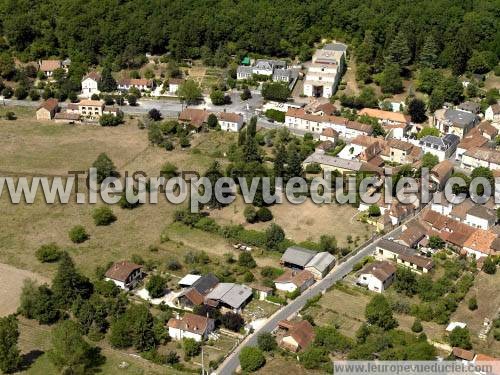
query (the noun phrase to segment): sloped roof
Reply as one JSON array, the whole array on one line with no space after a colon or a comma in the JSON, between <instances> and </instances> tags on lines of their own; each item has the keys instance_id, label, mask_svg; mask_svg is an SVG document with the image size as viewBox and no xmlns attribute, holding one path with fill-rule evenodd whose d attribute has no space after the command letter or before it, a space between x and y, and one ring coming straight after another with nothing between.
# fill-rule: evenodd
<instances>
[{"instance_id":1,"label":"sloped roof","mask_svg":"<svg viewBox=\"0 0 500 375\"><path fill-rule=\"evenodd\" d=\"M206 123L211 112L201 109L189 108L185 108L179 115L179 121L190 122L191 125L195 127L201 127L205 123Z\"/></svg>"},{"instance_id":2,"label":"sloped roof","mask_svg":"<svg viewBox=\"0 0 500 375\"><path fill-rule=\"evenodd\" d=\"M125 282L128 277L135 271L142 268L142 266L128 261L121 261L113 264L105 273L105 277L115 280Z\"/></svg>"},{"instance_id":3,"label":"sloped roof","mask_svg":"<svg viewBox=\"0 0 500 375\"><path fill-rule=\"evenodd\" d=\"M371 108L364 108L357 114L361 115L365 115L383 120L402 123L404 124L410 122L410 117L400 112L394 112Z\"/></svg>"},{"instance_id":4,"label":"sloped roof","mask_svg":"<svg viewBox=\"0 0 500 375\"><path fill-rule=\"evenodd\" d=\"M383 282L391 277L396 271L396 267L391 263L387 261L379 261L377 262L373 262L366 265L360 272L360 274L371 274L379 280Z\"/></svg>"},{"instance_id":5,"label":"sloped roof","mask_svg":"<svg viewBox=\"0 0 500 375\"><path fill-rule=\"evenodd\" d=\"M57 99L51 98L48 99L42 102L38 108L39 109L43 108L51 112L57 109L59 103Z\"/></svg>"},{"instance_id":6,"label":"sloped roof","mask_svg":"<svg viewBox=\"0 0 500 375\"><path fill-rule=\"evenodd\" d=\"M488 255L492 252L491 246L493 242L498 236L493 232L481 229L476 229L472 234L465 242L463 246L482 253Z\"/></svg>"},{"instance_id":7,"label":"sloped roof","mask_svg":"<svg viewBox=\"0 0 500 375\"><path fill-rule=\"evenodd\" d=\"M188 274L178 281L178 284L183 285L188 285L190 286L200 278L201 278L201 275L189 274Z\"/></svg>"},{"instance_id":8,"label":"sloped roof","mask_svg":"<svg viewBox=\"0 0 500 375\"><path fill-rule=\"evenodd\" d=\"M205 295L211 290L219 283L219 279L214 275L210 273L201 277L193 283L192 287L197 290L200 294Z\"/></svg>"},{"instance_id":9,"label":"sloped roof","mask_svg":"<svg viewBox=\"0 0 500 375\"><path fill-rule=\"evenodd\" d=\"M453 347L452 353L455 357L469 361L472 361L474 358L474 353L471 351L467 350L457 347Z\"/></svg>"},{"instance_id":10,"label":"sloped roof","mask_svg":"<svg viewBox=\"0 0 500 375\"><path fill-rule=\"evenodd\" d=\"M496 213L492 210L483 205L474 205L474 206L470 208L467 212L467 214L476 217L490 221L496 221Z\"/></svg>"},{"instance_id":11,"label":"sloped roof","mask_svg":"<svg viewBox=\"0 0 500 375\"><path fill-rule=\"evenodd\" d=\"M224 121L236 123L240 123L243 122L243 117L241 114L230 112L220 112L218 115L219 120Z\"/></svg>"},{"instance_id":12,"label":"sloped roof","mask_svg":"<svg viewBox=\"0 0 500 375\"><path fill-rule=\"evenodd\" d=\"M49 71L53 71L59 68L61 68L62 64L60 60L42 60L40 66L40 70L44 72Z\"/></svg>"},{"instance_id":13,"label":"sloped roof","mask_svg":"<svg viewBox=\"0 0 500 375\"><path fill-rule=\"evenodd\" d=\"M314 279L314 277L312 273L306 270L295 271L293 270L287 269L284 274L283 274L273 281L276 283L290 283L294 284L298 288L302 287L305 283L305 282L309 280Z\"/></svg>"},{"instance_id":14,"label":"sloped roof","mask_svg":"<svg viewBox=\"0 0 500 375\"><path fill-rule=\"evenodd\" d=\"M279 321L278 324L281 327L288 330L288 334L293 338L302 349L306 347L311 344L314 339L315 335L313 327L309 322L305 320L297 321L298 322L284 320L286 321Z\"/></svg>"},{"instance_id":15,"label":"sloped roof","mask_svg":"<svg viewBox=\"0 0 500 375\"><path fill-rule=\"evenodd\" d=\"M296 265L300 267L305 267L308 262L316 255L316 252L311 250L295 246L288 248L282 256L280 261Z\"/></svg>"},{"instance_id":16,"label":"sloped roof","mask_svg":"<svg viewBox=\"0 0 500 375\"><path fill-rule=\"evenodd\" d=\"M190 332L196 334L202 335L206 334L209 327L209 324L212 319L202 316L190 313L186 313L181 319L172 318L168 321L167 326L173 328L179 329L183 331Z\"/></svg>"},{"instance_id":17,"label":"sloped roof","mask_svg":"<svg viewBox=\"0 0 500 375\"><path fill-rule=\"evenodd\" d=\"M314 257L306 264L305 268L314 268L320 272L323 272L330 267L331 264L335 262L336 258L331 254L327 252L321 252L314 255Z\"/></svg>"}]
</instances>

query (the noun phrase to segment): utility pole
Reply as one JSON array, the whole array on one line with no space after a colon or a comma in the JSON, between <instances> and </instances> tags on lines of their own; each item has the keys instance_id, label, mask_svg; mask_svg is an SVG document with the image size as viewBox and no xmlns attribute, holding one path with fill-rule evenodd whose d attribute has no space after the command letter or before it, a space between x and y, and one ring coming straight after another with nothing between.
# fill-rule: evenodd
<instances>
[{"instance_id":1,"label":"utility pole","mask_svg":"<svg viewBox=\"0 0 500 375\"><path fill-rule=\"evenodd\" d=\"M202 374L200 375L205 375L204 368L204 358L203 345L201 348L201 358L202 370Z\"/></svg>"}]
</instances>

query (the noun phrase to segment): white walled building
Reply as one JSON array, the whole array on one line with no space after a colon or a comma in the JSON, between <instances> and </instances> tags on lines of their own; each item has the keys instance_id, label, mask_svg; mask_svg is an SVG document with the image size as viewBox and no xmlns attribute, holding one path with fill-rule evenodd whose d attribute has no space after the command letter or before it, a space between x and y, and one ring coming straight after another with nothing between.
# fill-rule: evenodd
<instances>
[{"instance_id":1,"label":"white walled building","mask_svg":"<svg viewBox=\"0 0 500 375\"><path fill-rule=\"evenodd\" d=\"M358 284L365 286L370 290L379 293L381 293L391 285L394 279L396 271L396 267L389 262L385 261L380 261L366 265L360 272L360 274L357 280Z\"/></svg>"},{"instance_id":2,"label":"white walled building","mask_svg":"<svg viewBox=\"0 0 500 375\"><path fill-rule=\"evenodd\" d=\"M312 63L309 67L305 77L303 93L307 96L320 97L328 98L334 95L341 77L345 68L345 60L347 48L345 44L338 43L326 44L322 49L316 51L312 59Z\"/></svg>"},{"instance_id":3,"label":"white walled building","mask_svg":"<svg viewBox=\"0 0 500 375\"><path fill-rule=\"evenodd\" d=\"M100 93L99 88L98 90L98 85L101 79L101 75L96 72L92 72L83 77L83 78L81 82L82 88L82 95L88 98L92 98L90 97L95 94L99 95Z\"/></svg>"},{"instance_id":4,"label":"white walled building","mask_svg":"<svg viewBox=\"0 0 500 375\"><path fill-rule=\"evenodd\" d=\"M131 262L126 261L122 261L113 264L105 273L105 280L114 282L119 288L126 290L132 290L135 286L143 276L142 270L142 266Z\"/></svg>"},{"instance_id":5,"label":"white walled building","mask_svg":"<svg viewBox=\"0 0 500 375\"><path fill-rule=\"evenodd\" d=\"M177 318L171 318L167 324L169 335L173 340L181 340L185 338L191 338L198 342L200 342L208 337L208 336L215 328L214 320L207 317L202 316L190 313L186 313L181 319Z\"/></svg>"},{"instance_id":6,"label":"white walled building","mask_svg":"<svg viewBox=\"0 0 500 375\"><path fill-rule=\"evenodd\" d=\"M243 125L243 116L240 114L229 112L220 112L217 116L219 125L222 131L233 132L239 132Z\"/></svg>"}]
</instances>

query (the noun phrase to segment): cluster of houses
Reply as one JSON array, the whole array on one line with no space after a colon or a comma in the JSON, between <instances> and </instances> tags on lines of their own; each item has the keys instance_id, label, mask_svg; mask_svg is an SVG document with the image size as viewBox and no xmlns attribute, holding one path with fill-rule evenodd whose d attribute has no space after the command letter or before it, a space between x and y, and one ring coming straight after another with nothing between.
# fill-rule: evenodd
<instances>
[{"instance_id":1,"label":"cluster of houses","mask_svg":"<svg viewBox=\"0 0 500 375\"><path fill-rule=\"evenodd\" d=\"M179 122L188 126L196 131L200 131L207 125L210 114L215 114L217 118L221 130L227 132L239 132L244 124L244 119L242 115L237 113L224 111L220 112L212 112L205 109L187 108L179 113L178 120Z\"/></svg>"},{"instance_id":2,"label":"cluster of houses","mask_svg":"<svg viewBox=\"0 0 500 375\"><path fill-rule=\"evenodd\" d=\"M115 116L118 116L122 114L121 110L115 106L109 106L105 105L104 101L96 100L82 100L77 103L67 103L65 110L62 110L57 99L51 98L42 102L36 111L36 116L37 120L41 120L48 121L52 120L58 123L70 123L70 124L82 122L95 122L99 120L101 116L107 114Z\"/></svg>"},{"instance_id":3,"label":"cluster of houses","mask_svg":"<svg viewBox=\"0 0 500 375\"><path fill-rule=\"evenodd\" d=\"M298 77L298 70L293 68L287 64L287 62L283 60L272 60L258 59L253 61L246 57L242 62L243 63L237 67L237 80L247 80L251 79L255 76L264 76L275 82L282 82L293 87Z\"/></svg>"}]
</instances>

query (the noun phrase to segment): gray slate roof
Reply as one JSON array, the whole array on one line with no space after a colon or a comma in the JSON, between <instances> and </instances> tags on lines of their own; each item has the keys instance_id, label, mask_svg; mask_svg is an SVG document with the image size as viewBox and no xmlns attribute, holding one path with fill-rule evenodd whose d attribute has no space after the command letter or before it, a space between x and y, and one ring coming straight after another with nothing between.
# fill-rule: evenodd
<instances>
[{"instance_id":1,"label":"gray slate roof","mask_svg":"<svg viewBox=\"0 0 500 375\"><path fill-rule=\"evenodd\" d=\"M476 115L468 112L452 109L446 109L444 116L447 120L451 122L455 125L461 128L469 127L470 125L475 123L477 119Z\"/></svg>"},{"instance_id":2,"label":"gray slate roof","mask_svg":"<svg viewBox=\"0 0 500 375\"><path fill-rule=\"evenodd\" d=\"M281 258L281 261L284 262L296 265L300 267L305 267L309 262L317 253L314 251L307 249L295 246L288 248L285 252Z\"/></svg>"},{"instance_id":3,"label":"gray slate roof","mask_svg":"<svg viewBox=\"0 0 500 375\"><path fill-rule=\"evenodd\" d=\"M456 146L460 142L460 138L456 135L452 134L446 134L443 138L435 136L429 135L422 138L419 143L420 145L424 145L428 147L432 147L436 149L440 149L445 150L451 147Z\"/></svg>"}]
</instances>

